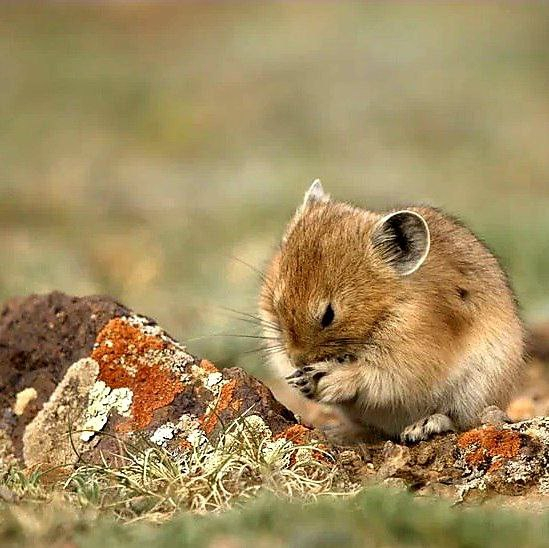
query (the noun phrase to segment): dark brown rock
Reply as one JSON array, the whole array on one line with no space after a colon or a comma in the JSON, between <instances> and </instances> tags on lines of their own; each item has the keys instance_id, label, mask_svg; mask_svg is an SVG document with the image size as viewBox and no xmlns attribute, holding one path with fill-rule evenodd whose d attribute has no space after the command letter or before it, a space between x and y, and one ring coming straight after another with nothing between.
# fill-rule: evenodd
<instances>
[{"instance_id":1,"label":"dark brown rock","mask_svg":"<svg viewBox=\"0 0 549 548\"><path fill-rule=\"evenodd\" d=\"M14 444L19 454L21 447L20 440L25 426L33 419L65 374L70 365L80 359L89 355L99 332L110 319L129 313L128 309L108 297L94 296L81 298L71 297L59 292L55 292L45 295L34 295L24 298L15 298L5 303L0 312L0 427L10 432L14 439ZM16 394L29 387L36 389L36 399L30 402L22 416L17 416L11 412Z\"/></svg>"},{"instance_id":2,"label":"dark brown rock","mask_svg":"<svg viewBox=\"0 0 549 548\"><path fill-rule=\"evenodd\" d=\"M195 358L150 319L136 314L107 297L76 298L57 293L46 295L12 300L4 306L0 320L0 427L10 438L17 456L23 456L27 465L47 464L54 465L83 460L98 461L101 456L115 454L121 443L140 436L175 453L186 451L192 443L215 442L224 429L240 417L255 416L274 438L286 435L297 443L309 441L311 430L298 424L292 413L278 402L267 387L240 369L219 370L208 361Z\"/></svg>"}]
</instances>

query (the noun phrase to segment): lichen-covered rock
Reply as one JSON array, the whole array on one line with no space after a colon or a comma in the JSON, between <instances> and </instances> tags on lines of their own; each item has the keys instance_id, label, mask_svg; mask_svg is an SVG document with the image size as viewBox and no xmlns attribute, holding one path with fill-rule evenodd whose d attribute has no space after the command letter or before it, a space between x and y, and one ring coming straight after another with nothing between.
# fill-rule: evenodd
<instances>
[{"instance_id":1,"label":"lichen-covered rock","mask_svg":"<svg viewBox=\"0 0 549 548\"><path fill-rule=\"evenodd\" d=\"M0 391L2 419L0 429L27 466L44 465L51 466L103 460L116 464L120 443L139 439L165 448L176 457L198 445L215 442L236 419L243 418L241 423L260 432L275 444L285 443L304 444L311 440L312 430L298 424L292 413L276 401L267 387L238 368L219 370L209 361L196 358L151 320L136 314L107 298L95 297L78 299L56 293L9 302L0 316L0 370L5 373Z\"/></svg>"},{"instance_id":2,"label":"lichen-covered rock","mask_svg":"<svg viewBox=\"0 0 549 548\"><path fill-rule=\"evenodd\" d=\"M361 469L366 478L389 485L395 480L403 480L413 491L427 495L442 495L458 500L482 500L493 496L524 495L542 496L549 495L549 417L538 417L512 424L488 425L460 434L451 433L437 436L430 440L407 446L401 445L388 441L367 446L367 459L371 466ZM353 452L358 457L358 450L347 449L345 453Z\"/></svg>"},{"instance_id":3,"label":"lichen-covered rock","mask_svg":"<svg viewBox=\"0 0 549 548\"><path fill-rule=\"evenodd\" d=\"M15 298L7 302L0 310L0 429L9 435L17 456L22 456L22 436L27 425L35 416L49 398L72 364L90 355L98 334L108 321L118 316L127 315L130 311L110 298L96 296L81 298L71 297L59 292L44 295L33 295L26 298Z\"/></svg>"},{"instance_id":4,"label":"lichen-covered rock","mask_svg":"<svg viewBox=\"0 0 549 548\"><path fill-rule=\"evenodd\" d=\"M541 494L549 494L549 417L538 417L533 419L498 427L488 426L463 433L458 439L459 455L457 463L464 471L464 480L459 488L464 497L472 490L514 495L535 492Z\"/></svg>"},{"instance_id":5,"label":"lichen-covered rock","mask_svg":"<svg viewBox=\"0 0 549 548\"><path fill-rule=\"evenodd\" d=\"M63 378L33 420L27 425L22 440L23 458L27 466L42 465L48 464L52 466L72 462L79 452L85 451L84 440L77 434L85 425L86 414L82 411L87 408L90 393L93 388L98 371L97 364L87 357L71 365Z\"/></svg>"}]
</instances>

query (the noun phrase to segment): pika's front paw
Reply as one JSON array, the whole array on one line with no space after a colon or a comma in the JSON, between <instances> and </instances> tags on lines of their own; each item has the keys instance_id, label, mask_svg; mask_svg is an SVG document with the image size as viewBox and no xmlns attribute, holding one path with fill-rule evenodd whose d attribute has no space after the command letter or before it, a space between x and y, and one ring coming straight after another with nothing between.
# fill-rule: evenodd
<instances>
[{"instance_id":1,"label":"pika's front paw","mask_svg":"<svg viewBox=\"0 0 549 548\"><path fill-rule=\"evenodd\" d=\"M306 397L310 399L314 399L317 392L319 380L327 373L330 368L329 364L325 362L319 362L314 364L309 365L297 370L292 374L286 377L286 379L289 385L297 389Z\"/></svg>"},{"instance_id":2,"label":"pika's front paw","mask_svg":"<svg viewBox=\"0 0 549 548\"><path fill-rule=\"evenodd\" d=\"M420 420L405 428L400 437L402 442L415 442L427 439L435 434L455 430L453 422L447 415L441 414L434 414Z\"/></svg>"},{"instance_id":3,"label":"pika's front paw","mask_svg":"<svg viewBox=\"0 0 549 548\"><path fill-rule=\"evenodd\" d=\"M286 380L291 387L295 388L301 392L304 396L308 398L312 398L315 390L315 384L310 376L306 375L302 369L298 369L292 374L286 377Z\"/></svg>"},{"instance_id":4,"label":"pika's front paw","mask_svg":"<svg viewBox=\"0 0 549 548\"><path fill-rule=\"evenodd\" d=\"M358 377L356 369L348 365L343 367L332 362L319 362L305 366L286 378L289 384L299 390L306 397L327 404L340 404L351 400L356 397L359 384Z\"/></svg>"}]
</instances>

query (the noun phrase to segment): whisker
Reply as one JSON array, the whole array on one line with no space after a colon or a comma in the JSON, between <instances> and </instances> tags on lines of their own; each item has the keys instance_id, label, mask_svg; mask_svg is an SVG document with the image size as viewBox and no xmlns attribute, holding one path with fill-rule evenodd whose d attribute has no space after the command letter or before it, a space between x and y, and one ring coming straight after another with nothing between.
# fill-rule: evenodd
<instances>
[{"instance_id":1,"label":"whisker","mask_svg":"<svg viewBox=\"0 0 549 548\"><path fill-rule=\"evenodd\" d=\"M248 323L249 324L254 325L258 327L262 327L274 329L276 328L273 326L262 324L260 323L256 320L252 320L247 318L241 318L237 317L236 320ZM281 331L278 328L277 331Z\"/></svg>"},{"instance_id":2,"label":"whisker","mask_svg":"<svg viewBox=\"0 0 549 548\"><path fill-rule=\"evenodd\" d=\"M222 333L215 333L213 334L200 336L189 338L184 342L192 342L209 339L209 338L220 337L248 338L252 339L273 341L277 341L281 340L277 337L270 337L258 335L246 334Z\"/></svg>"},{"instance_id":3,"label":"whisker","mask_svg":"<svg viewBox=\"0 0 549 548\"><path fill-rule=\"evenodd\" d=\"M263 271L256 267L237 257L233 255L230 255L229 258L247 267L252 271L259 276L259 277L263 282L267 282L267 277L265 273Z\"/></svg>"},{"instance_id":4,"label":"whisker","mask_svg":"<svg viewBox=\"0 0 549 548\"><path fill-rule=\"evenodd\" d=\"M328 348L341 346L353 344L363 346L377 346L363 339L357 338L341 338L339 339L335 339L330 341L326 341L320 344L319 346Z\"/></svg>"},{"instance_id":5,"label":"whisker","mask_svg":"<svg viewBox=\"0 0 549 548\"><path fill-rule=\"evenodd\" d=\"M280 330L279 326L272 322L250 313L242 312L232 308L228 307L218 307L226 312L230 312L237 315L245 317L251 320L255 320L258 324L267 327L269 327L277 331L281 331Z\"/></svg>"},{"instance_id":6,"label":"whisker","mask_svg":"<svg viewBox=\"0 0 549 548\"><path fill-rule=\"evenodd\" d=\"M219 333L214 336L227 337L246 338L262 340L266 340L279 341L279 337L272 337L259 335L245 334L222 333Z\"/></svg>"},{"instance_id":7,"label":"whisker","mask_svg":"<svg viewBox=\"0 0 549 548\"><path fill-rule=\"evenodd\" d=\"M256 348L241 352L241 355L246 355L255 354L263 351L264 349L261 347L257 348Z\"/></svg>"},{"instance_id":8,"label":"whisker","mask_svg":"<svg viewBox=\"0 0 549 548\"><path fill-rule=\"evenodd\" d=\"M245 351L242 354L263 353L266 355L272 355L278 353L282 353L284 349L285 348L279 347L266 347L264 346Z\"/></svg>"}]
</instances>

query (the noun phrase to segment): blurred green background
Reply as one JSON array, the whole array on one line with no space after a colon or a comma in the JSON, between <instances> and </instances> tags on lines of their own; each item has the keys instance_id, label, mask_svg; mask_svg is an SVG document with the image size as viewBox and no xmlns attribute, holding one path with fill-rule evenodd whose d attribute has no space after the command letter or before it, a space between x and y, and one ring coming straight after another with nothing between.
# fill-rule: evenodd
<instances>
[{"instance_id":1,"label":"blurred green background","mask_svg":"<svg viewBox=\"0 0 549 548\"><path fill-rule=\"evenodd\" d=\"M333 196L378 209L416 201L440 206L462 218L488 242L509 269L527 318L549 317L549 9L546 3L381 4L304 2L253 3L107 4L1 4L0 14L0 297L59 289L73 294L106 293L153 317L196 352L225 365L237 363L258 372L261 356L248 352L256 342L212 335L222 332L249 333L254 330L221 307L254 313L259 278L234 257L261 268L311 179L319 176Z\"/></svg>"}]
</instances>

